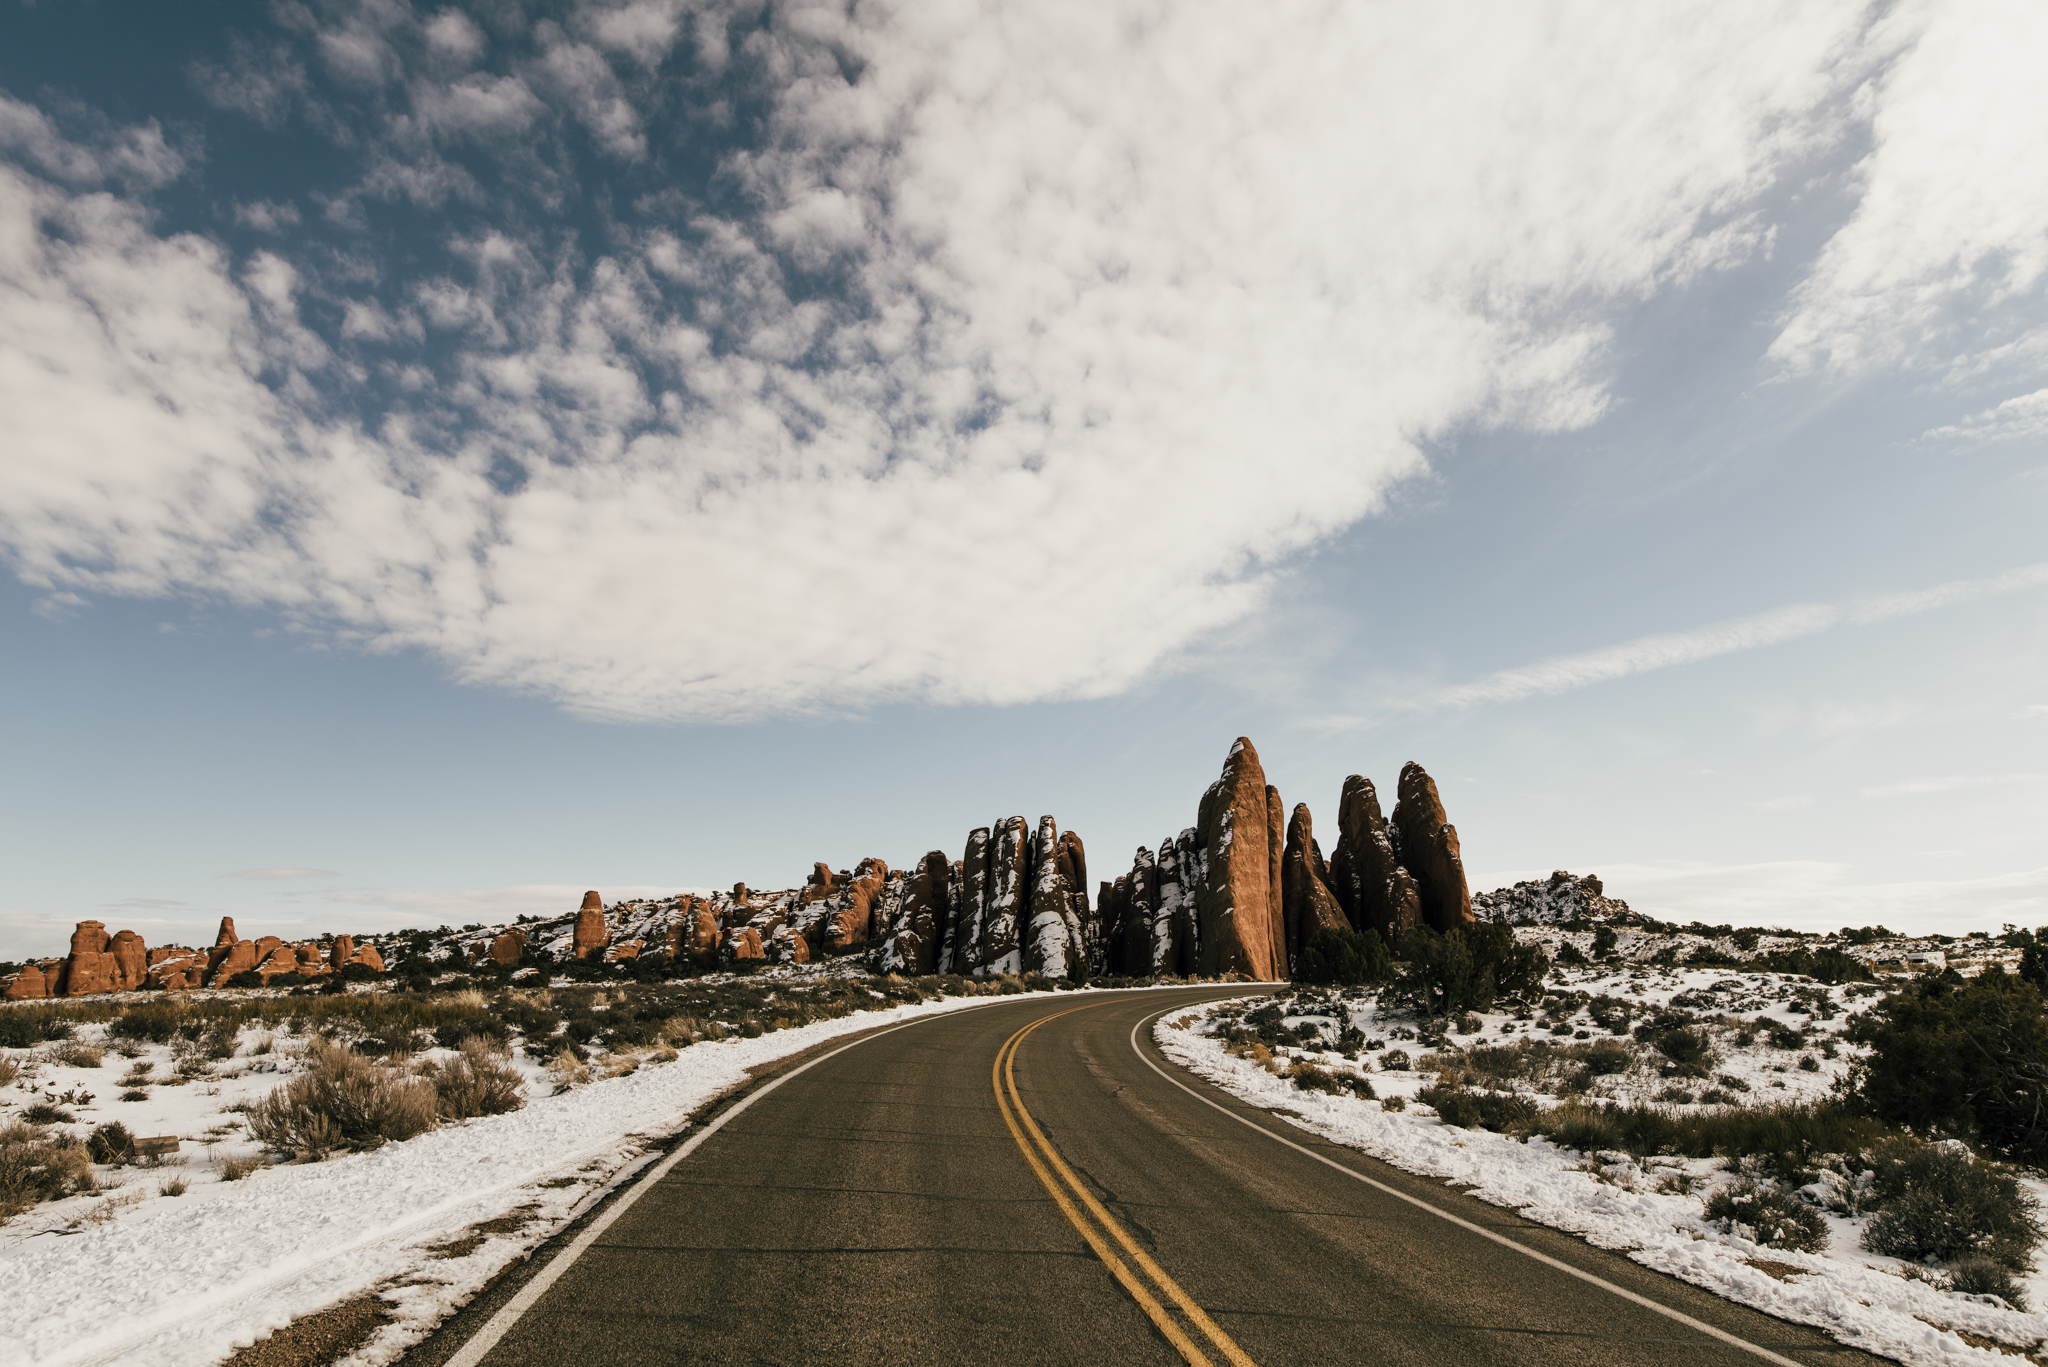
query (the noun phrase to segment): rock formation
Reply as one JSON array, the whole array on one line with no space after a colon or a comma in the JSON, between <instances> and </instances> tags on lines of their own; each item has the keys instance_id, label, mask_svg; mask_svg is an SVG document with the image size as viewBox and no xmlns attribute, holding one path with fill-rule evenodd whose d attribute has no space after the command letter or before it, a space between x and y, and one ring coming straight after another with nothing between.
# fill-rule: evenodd
<instances>
[{"instance_id":1,"label":"rock formation","mask_svg":"<svg viewBox=\"0 0 2048 1367\"><path fill-rule=\"evenodd\" d=\"M1288 950L1287 964L1291 974L1303 948L1320 931L1350 929L1348 918L1327 885L1321 854L1313 837L1312 818L1306 803L1296 804L1287 831L1282 863L1282 898Z\"/></svg>"},{"instance_id":2,"label":"rock formation","mask_svg":"<svg viewBox=\"0 0 2048 1367\"><path fill-rule=\"evenodd\" d=\"M1547 880L1529 880L1473 897L1474 914L1481 920L1516 925L1549 925L1595 922L1617 925L1640 925L1644 918L1631 910L1624 900L1606 897L1601 880L1597 876L1576 877L1565 870L1554 871Z\"/></svg>"},{"instance_id":3,"label":"rock formation","mask_svg":"<svg viewBox=\"0 0 2048 1367\"><path fill-rule=\"evenodd\" d=\"M772 893L735 883L730 893L696 893L605 905L598 891L586 893L578 910L519 925L407 938L407 956L424 964L458 961L505 970L530 962L713 961L797 964L850 955L874 969L907 973L1192 976L1286 979L1309 938L1346 925L1381 935L1398 954L1404 934L1423 924L1449 929L1472 918L1458 840L1427 773L1407 765L1392 821L1382 816L1373 784L1356 774L1343 784L1335 857L1325 862L1306 803L1289 810L1267 780L1252 742L1240 737L1199 802L1194 825L1136 853L1129 871L1092 886L1083 840L1052 817L1009 816L971 832L958 863L936 849L902 870L867 857L850 872L816 862L800 886ZM247 973L268 984L331 976L359 964L381 974L386 965L376 949L339 935L326 944L241 939L226 917L210 950L147 949L137 935L80 922L68 957L20 969L4 990L15 1000L147 987L220 987Z\"/></svg>"},{"instance_id":4,"label":"rock formation","mask_svg":"<svg viewBox=\"0 0 2048 1367\"><path fill-rule=\"evenodd\" d=\"M1340 798L1338 844L1331 862L1330 888L1356 930L1377 932L1395 954L1399 953L1404 933L1422 922L1420 902L1412 876L1398 863L1392 829L1383 818L1373 783L1360 774L1346 778Z\"/></svg>"},{"instance_id":5,"label":"rock formation","mask_svg":"<svg viewBox=\"0 0 2048 1367\"><path fill-rule=\"evenodd\" d=\"M1413 877L1420 900L1423 921L1440 933L1474 921L1471 896L1466 880L1457 833L1450 823L1433 781L1420 765L1410 761L1402 768L1392 825L1398 833L1401 862Z\"/></svg>"},{"instance_id":6,"label":"rock formation","mask_svg":"<svg viewBox=\"0 0 2048 1367\"><path fill-rule=\"evenodd\" d=\"M526 948L526 939L524 931L514 926L494 938L490 945L489 956L494 962L506 967L516 966L524 956Z\"/></svg>"},{"instance_id":7,"label":"rock formation","mask_svg":"<svg viewBox=\"0 0 2048 1367\"><path fill-rule=\"evenodd\" d=\"M573 954L576 959L587 959L599 954L609 942L610 932L604 915L601 896L596 890L586 892L576 920L573 936Z\"/></svg>"},{"instance_id":8,"label":"rock formation","mask_svg":"<svg viewBox=\"0 0 2048 1367\"><path fill-rule=\"evenodd\" d=\"M9 1000L40 1000L50 995L53 984L45 978L43 971L38 965L31 963L21 968L8 985L6 996Z\"/></svg>"},{"instance_id":9,"label":"rock formation","mask_svg":"<svg viewBox=\"0 0 2048 1367\"><path fill-rule=\"evenodd\" d=\"M955 892L955 867L941 850L929 852L906 880L900 903L888 918L895 924L885 946L882 964L884 970L923 974L937 970L953 915Z\"/></svg>"},{"instance_id":10,"label":"rock formation","mask_svg":"<svg viewBox=\"0 0 2048 1367\"><path fill-rule=\"evenodd\" d=\"M1083 912L1077 913L1074 891L1080 886L1074 865L1078 842L1071 845L1062 838L1053 816L1042 816L1031 851L1030 892L1023 955L1024 970L1061 978L1085 970L1089 957L1082 921Z\"/></svg>"},{"instance_id":11,"label":"rock formation","mask_svg":"<svg viewBox=\"0 0 2048 1367\"><path fill-rule=\"evenodd\" d=\"M1197 828L1206 863L1206 882L1199 895L1200 972L1207 977L1237 972L1259 981L1271 981L1284 974L1284 928L1275 924L1281 914L1273 896L1276 866L1270 850L1271 805L1257 753L1248 739L1240 737L1230 750L1222 776L1202 797Z\"/></svg>"},{"instance_id":12,"label":"rock formation","mask_svg":"<svg viewBox=\"0 0 2048 1367\"><path fill-rule=\"evenodd\" d=\"M982 935L988 895L990 829L983 826L970 832L960 866L960 892L956 915L956 931L945 938L946 951L941 955L940 971L974 975L986 965Z\"/></svg>"}]
</instances>

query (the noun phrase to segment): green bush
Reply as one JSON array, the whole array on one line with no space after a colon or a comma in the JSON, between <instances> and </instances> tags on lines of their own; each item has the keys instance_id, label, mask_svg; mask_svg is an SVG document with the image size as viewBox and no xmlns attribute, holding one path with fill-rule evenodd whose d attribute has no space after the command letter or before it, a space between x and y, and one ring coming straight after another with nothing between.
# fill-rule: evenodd
<instances>
[{"instance_id":1,"label":"green bush","mask_svg":"<svg viewBox=\"0 0 2048 1367\"><path fill-rule=\"evenodd\" d=\"M2048 1017L2044 1017L2042 995L2032 984L1993 969L1966 983L1933 977L1890 996L1850 1025L1849 1039L1870 1046L1870 1055L1859 1072L1861 1094L1875 1115L1922 1133L1944 1133L1979 1140L1984 1147L2009 1159L2036 1165L2048 1164Z\"/></svg>"},{"instance_id":2,"label":"green bush","mask_svg":"<svg viewBox=\"0 0 2048 1367\"><path fill-rule=\"evenodd\" d=\"M1489 1010L1500 996L1530 998L1539 992L1551 966L1548 957L1538 946L1518 944L1510 926L1490 923L1462 926L1440 935L1426 927L1417 927L1404 934L1402 945L1405 967L1391 994L1434 1016Z\"/></svg>"},{"instance_id":3,"label":"green bush","mask_svg":"<svg viewBox=\"0 0 2048 1367\"><path fill-rule=\"evenodd\" d=\"M1873 1252L1914 1262L1954 1263L1967 1258L1986 1258L2016 1272L2024 1272L2042 1233L2034 1200L2008 1170L1973 1158L1959 1143L1923 1144L1908 1140L1881 1146L1872 1154L1873 1189L1870 1203L1880 1209L1864 1232L1864 1245Z\"/></svg>"},{"instance_id":4,"label":"green bush","mask_svg":"<svg viewBox=\"0 0 2048 1367\"><path fill-rule=\"evenodd\" d=\"M1828 1231L1824 1216L1795 1196L1745 1177L1713 1191L1705 1205L1706 1217L1727 1230L1747 1226L1756 1242L1769 1246L1811 1253L1823 1252L1828 1244Z\"/></svg>"},{"instance_id":5,"label":"green bush","mask_svg":"<svg viewBox=\"0 0 2048 1367\"><path fill-rule=\"evenodd\" d=\"M1364 934L1347 929L1317 931L1302 949L1293 975L1296 983L1351 987L1387 982L1394 976L1392 962L1384 942L1377 933Z\"/></svg>"}]
</instances>

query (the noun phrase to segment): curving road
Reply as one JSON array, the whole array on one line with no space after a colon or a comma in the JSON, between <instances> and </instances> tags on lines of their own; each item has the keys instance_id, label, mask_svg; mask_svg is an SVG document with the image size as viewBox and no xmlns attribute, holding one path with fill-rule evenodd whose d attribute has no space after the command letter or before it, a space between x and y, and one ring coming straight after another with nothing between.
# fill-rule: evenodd
<instances>
[{"instance_id":1,"label":"curving road","mask_svg":"<svg viewBox=\"0 0 2048 1367\"><path fill-rule=\"evenodd\" d=\"M1215 989L1027 998L915 1022L798 1061L714 1119L716 1130L549 1246L406 1356L416 1367L622 1367L626 1364L1237 1364L1718 1364L1879 1362L1819 1334L1742 1308L1308 1134L1230 1099L1164 1062L1141 1027L1161 1011L1246 990Z\"/></svg>"}]
</instances>

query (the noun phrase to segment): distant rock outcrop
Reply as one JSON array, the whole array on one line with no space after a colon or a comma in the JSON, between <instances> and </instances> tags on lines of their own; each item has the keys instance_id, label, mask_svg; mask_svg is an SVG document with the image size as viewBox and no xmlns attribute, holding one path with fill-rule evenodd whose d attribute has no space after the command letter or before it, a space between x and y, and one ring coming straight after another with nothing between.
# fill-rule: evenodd
<instances>
[{"instance_id":1,"label":"distant rock outcrop","mask_svg":"<svg viewBox=\"0 0 2048 1367\"><path fill-rule=\"evenodd\" d=\"M1576 877L1565 870L1554 871L1547 880L1528 880L1473 897L1474 911L1481 920L1512 925L1552 925L1593 922L1622 926L1641 924L1644 918L1631 910L1624 900L1606 897L1602 881L1596 876Z\"/></svg>"},{"instance_id":2,"label":"distant rock outcrop","mask_svg":"<svg viewBox=\"0 0 2048 1367\"><path fill-rule=\"evenodd\" d=\"M49 996L54 985L50 980L46 979L42 967L32 963L21 968L8 984L6 996L10 1000L40 1000Z\"/></svg>"},{"instance_id":3,"label":"distant rock outcrop","mask_svg":"<svg viewBox=\"0 0 2048 1367\"><path fill-rule=\"evenodd\" d=\"M573 934L573 954L576 959L586 959L598 956L609 943L610 934L603 910L602 898L595 889L586 893L578 914Z\"/></svg>"},{"instance_id":4,"label":"distant rock outcrop","mask_svg":"<svg viewBox=\"0 0 2048 1367\"><path fill-rule=\"evenodd\" d=\"M490 945L489 954L491 960L506 967L516 966L524 956L526 948L526 939L524 931L514 926L494 938Z\"/></svg>"}]
</instances>

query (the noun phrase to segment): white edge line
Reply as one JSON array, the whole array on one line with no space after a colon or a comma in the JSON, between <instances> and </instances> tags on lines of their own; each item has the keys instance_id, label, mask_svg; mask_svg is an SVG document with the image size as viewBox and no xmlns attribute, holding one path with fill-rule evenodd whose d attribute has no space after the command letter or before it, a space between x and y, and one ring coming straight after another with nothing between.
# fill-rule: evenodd
<instances>
[{"instance_id":1,"label":"white edge line","mask_svg":"<svg viewBox=\"0 0 2048 1367\"><path fill-rule=\"evenodd\" d=\"M959 1011L934 1013L874 1031L784 1073L752 1091L724 1111L647 1172L501 1308L448 1360L447 1367L477 1367L481 1360L591 1245L650 1188L733 1118L789 1080L819 1064L881 1036L931 1020L1007 1003L1007 997Z\"/></svg>"},{"instance_id":2,"label":"white edge line","mask_svg":"<svg viewBox=\"0 0 2048 1367\"><path fill-rule=\"evenodd\" d=\"M1388 1195L1393 1196L1454 1225L1680 1323L1727 1344L1782 1367L1807 1366L1527 1246L1370 1177L1271 1130L1205 1096L1168 1074L1144 1054L1137 1037L1141 1027L1178 1008L1167 1008L1144 1018L1132 1027L1130 1039L1135 1054L1160 1077L1187 1094L1258 1133Z\"/></svg>"}]
</instances>

